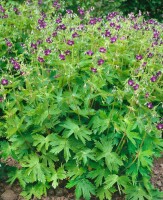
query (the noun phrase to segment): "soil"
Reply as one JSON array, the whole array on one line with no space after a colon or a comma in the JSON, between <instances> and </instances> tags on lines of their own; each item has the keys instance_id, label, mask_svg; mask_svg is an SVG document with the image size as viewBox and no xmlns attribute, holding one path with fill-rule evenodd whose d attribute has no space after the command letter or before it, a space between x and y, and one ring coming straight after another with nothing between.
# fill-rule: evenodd
<instances>
[{"instance_id":1,"label":"soil","mask_svg":"<svg viewBox=\"0 0 163 200\"><path fill-rule=\"evenodd\" d=\"M25 200L21 197L20 192L21 194L21 189L18 183L17 182L15 183L11 186L9 185L4 181L5 182L0 182L0 200ZM51 189L49 190L47 196L43 196L41 200L75 200L75 198L73 190L68 190L65 188L60 187L60 188L55 189L57 190ZM154 163L153 171L151 181L155 188L157 188L161 191L163 191L163 157L155 160ZM124 200L124 197L120 196L117 194L116 193L112 200ZM93 198L90 200L99 200L95 197L91 197ZM31 199L34 200L38 200L35 198ZM80 199L83 200L85 199Z\"/></svg>"}]
</instances>

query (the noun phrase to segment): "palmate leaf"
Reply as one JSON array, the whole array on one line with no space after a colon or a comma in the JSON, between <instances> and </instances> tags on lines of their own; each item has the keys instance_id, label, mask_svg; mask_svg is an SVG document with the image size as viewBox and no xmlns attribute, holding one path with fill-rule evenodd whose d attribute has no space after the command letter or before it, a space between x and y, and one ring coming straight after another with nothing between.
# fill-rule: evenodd
<instances>
[{"instance_id":1,"label":"palmate leaf","mask_svg":"<svg viewBox=\"0 0 163 200\"><path fill-rule=\"evenodd\" d=\"M11 117L7 119L7 128L6 132L8 137L10 137L16 133L18 131L19 131L21 126L22 126L25 116L24 116L21 118L20 118L16 116L12 117Z\"/></svg>"},{"instance_id":2,"label":"palmate leaf","mask_svg":"<svg viewBox=\"0 0 163 200\"><path fill-rule=\"evenodd\" d=\"M62 151L64 151L64 157L67 163L67 161L68 161L71 155L70 152L70 143L68 138L62 137L55 134L52 134L51 136L51 140L50 145L51 143L52 148L50 152L55 154L56 155L60 153Z\"/></svg>"},{"instance_id":3,"label":"palmate leaf","mask_svg":"<svg viewBox=\"0 0 163 200\"><path fill-rule=\"evenodd\" d=\"M99 140L101 140L101 142L97 141L95 143L96 148L100 150L97 154L97 158L95 159L99 160L103 158L105 159L105 162L108 168L112 173L113 169L114 171L118 171L119 167L119 166L123 165L123 163L121 159L118 155L117 153L113 152L112 153L113 146L111 141L106 138L108 137L103 137Z\"/></svg>"},{"instance_id":4,"label":"palmate leaf","mask_svg":"<svg viewBox=\"0 0 163 200\"><path fill-rule=\"evenodd\" d=\"M40 199L43 194L47 195L46 194L48 193L46 192L48 187L46 184L40 183L38 183L36 184L31 187L26 188L25 191L21 192L21 194L24 198L28 200L32 199L32 197L33 195L38 198Z\"/></svg>"},{"instance_id":5,"label":"palmate leaf","mask_svg":"<svg viewBox=\"0 0 163 200\"><path fill-rule=\"evenodd\" d=\"M139 140L143 139L139 136L138 132L133 132L133 130L135 127L135 123L131 123L131 121L127 118L124 119L124 120L127 126L126 125L126 130L124 132L126 133L127 137L132 143L135 147L136 145L136 139Z\"/></svg>"},{"instance_id":6,"label":"palmate leaf","mask_svg":"<svg viewBox=\"0 0 163 200\"><path fill-rule=\"evenodd\" d=\"M47 151L50 144L50 135L49 135L46 137L43 136L38 134L36 134L32 136L34 140L33 145L36 146L37 146L37 150L39 151L44 147L45 147L45 151L46 149Z\"/></svg>"},{"instance_id":7,"label":"palmate leaf","mask_svg":"<svg viewBox=\"0 0 163 200\"><path fill-rule=\"evenodd\" d=\"M65 164L66 169L67 173L67 176L72 178L70 179L73 180L74 180L78 177L80 177L87 172L88 169L87 168L83 166L79 166L77 165L75 160L71 160Z\"/></svg>"},{"instance_id":8,"label":"palmate leaf","mask_svg":"<svg viewBox=\"0 0 163 200\"><path fill-rule=\"evenodd\" d=\"M79 200L81 196L83 196L85 200L90 200L91 196L92 195L90 194L95 195L95 187L88 179L82 178L83 179L79 178L81 179L76 179L69 182L66 187L69 188L73 187L74 186L76 187L75 191L76 199Z\"/></svg>"},{"instance_id":9,"label":"palmate leaf","mask_svg":"<svg viewBox=\"0 0 163 200\"><path fill-rule=\"evenodd\" d=\"M12 184L17 180L18 180L20 185L21 185L22 188L25 188L27 183L26 180L25 180L22 178L24 173L24 169L21 169L21 170L17 168L13 170L14 171L9 172L9 177L7 181L8 182L11 184Z\"/></svg>"},{"instance_id":10,"label":"palmate leaf","mask_svg":"<svg viewBox=\"0 0 163 200\"><path fill-rule=\"evenodd\" d=\"M112 175L109 175L106 177L105 184L104 188L107 190L107 189L111 190L109 189L114 188L112 187L116 184L117 187L118 185L118 189L121 194L121 190L122 191L127 188L130 183L130 180L128 176L119 176L115 174L110 174Z\"/></svg>"},{"instance_id":11,"label":"palmate leaf","mask_svg":"<svg viewBox=\"0 0 163 200\"><path fill-rule=\"evenodd\" d=\"M109 189L105 189L102 185L102 187L99 187L97 190L97 196L98 196L100 200L104 200L104 199L108 200L112 200L112 192L113 194L116 190L113 188Z\"/></svg>"},{"instance_id":12,"label":"palmate leaf","mask_svg":"<svg viewBox=\"0 0 163 200\"><path fill-rule=\"evenodd\" d=\"M77 160L77 162L81 161L82 160L85 166L89 159L90 159L95 161L96 159L95 160L95 155L93 151L92 150L87 148L82 148L84 149L79 149L81 150L77 152L75 157L73 158Z\"/></svg>"},{"instance_id":13,"label":"palmate leaf","mask_svg":"<svg viewBox=\"0 0 163 200\"><path fill-rule=\"evenodd\" d=\"M31 183L32 182L38 181L44 183L46 182L45 173L47 171L47 167L42 163L40 162L39 157L35 154L31 154L31 155L24 157L24 159L22 161L22 167L27 168L25 171L25 175L26 173L28 177L29 175L31 179Z\"/></svg>"},{"instance_id":14,"label":"palmate leaf","mask_svg":"<svg viewBox=\"0 0 163 200\"><path fill-rule=\"evenodd\" d=\"M109 128L110 120L111 115L113 115L115 111L110 111L109 115L108 115L103 111L99 111L97 114L99 115L96 115L93 117L92 118L89 124L89 125L92 129L95 134L97 133L100 134L102 133Z\"/></svg>"},{"instance_id":15,"label":"palmate leaf","mask_svg":"<svg viewBox=\"0 0 163 200\"><path fill-rule=\"evenodd\" d=\"M97 187L101 186L103 182L105 177L107 177L109 174L109 172L107 168L105 169L104 167L100 166L98 168L89 172L87 176L88 178L95 179L95 183Z\"/></svg>"},{"instance_id":16,"label":"palmate leaf","mask_svg":"<svg viewBox=\"0 0 163 200\"><path fill-rule=\"evenodd\" d=\"M70 120L72 119L68 119L61 125L64 129L65 127L65 130L63 134L66 138L70 137L73 133L75 137L75 138L81 140L83 143L84 145L86 142L86 140L89 141L91 140L90 136L92 133L91 131L84 126L78 126L78 124L74 121Z\"/></svg>"},{"instance_id":17,"label":"palmate leaf","mask_svg":"<svg viewBox=\"0 0 163 200\"><path fill-rule=\"evenodd\" d=\"M154 153L153 151L149 149L149 150L142 151L141 149L139 152L138 161L137 165L138 163L138 168L140 165L144 167L149 167L147 168L151 169L152 163L152 159L151 158Z\"/></svg>"},{"instance_id":18,"label":"palmate leaf","mask_svg":"<svg viewBox=\"0 0 163 200\"><path fill-rule=\"evenodd\" d=\"M118 180L118 175L114 174L110 175L108 175L105 182L105 189L108 189L112 187Z\"/></svg>"},{"instance_id":19,"label":"palmate leaf","mask_svg":"<svg viewBox=\"0 0 163 200\"><path fill-rule=\"evenodd\" d=\"M152 198L147 192L141 185L133 185L135 186L131 185L133 186L129 186L125 189L126 199L127 200L153 200Z\"/></svg>"},{"instance_id":20,"label":"palmate leaf","mask_svg":"<svg viewBox=\"0 0 163 200\"><path fill-rule=\"evenodd\" d=\"M67 171L65 171L63 166L59 167L56 171L54 168L50 171L52 171L52 175L49 176L48 179L49 182L52 182L52 187L55 188L58 186L59 182L59 180L62 180L66 178L67 177L66 172Z\"/></svg>"}]
</instances>

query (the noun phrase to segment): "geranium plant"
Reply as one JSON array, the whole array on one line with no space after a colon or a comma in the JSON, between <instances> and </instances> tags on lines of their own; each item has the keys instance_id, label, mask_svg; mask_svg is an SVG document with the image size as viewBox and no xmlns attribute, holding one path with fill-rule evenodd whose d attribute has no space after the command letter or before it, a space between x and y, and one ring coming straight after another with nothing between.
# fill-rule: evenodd
<instances>
[{"instance_id":1,"label":"geranium plant","mask_svg":"<svg viewBox=\"0 0 163 200\"><path fill-rule=\"evenodd\" d=\"M82 198L89 200L93 194L100 199L112 199L112 195L116 192L124 194L126 199L141 200L162 199L162 194L153 188L150 182L153 158L160 156L163 148L163 141L161 137L161 132L163 128L162 109L162 63L161 59L162 51L162 24L152 19L145 22L142 16L135 16L131 14L125 18L114 11L103 17L91 17L91 12L79 8L79 16L67 9L65 16L60 14L64 10L58 1L47 1L48 10L44 13L40 2L27 1L22 5L7 3L2 0L1 6L0 43L1 53L0 64L1 68L0 99L0 107L1 111L0 118L0 159L7 160L10 156L17 164L8 171L8 180L11 184L18 180L23 190L22 195L27 199L34 197L41 198L50 187L56 188L61 181L65 179L67 188L75 188L76 199Z\"/></svg>"}]
</instances>

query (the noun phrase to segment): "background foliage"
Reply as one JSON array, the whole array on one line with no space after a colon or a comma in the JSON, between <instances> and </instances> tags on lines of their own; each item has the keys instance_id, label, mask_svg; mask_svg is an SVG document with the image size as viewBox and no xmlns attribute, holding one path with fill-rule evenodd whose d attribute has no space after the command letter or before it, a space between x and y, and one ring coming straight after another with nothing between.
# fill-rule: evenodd
<instances>
[{"instance_id":1,"label":"background foliage","mask_svg":"<svg viewBox=\"0 0 163 200\"><path fill-rule=\"evenodd\" d=\"M67 7L77 12L77 9L79 5L87 9L93 7L94 7L94 15L100 15L98 16L105 15L109 12L115 11L119 11L126 15L132 12L135 14L138 14L140 10L142 12L144 17L149 18L155 18L161 21L162 21L163 17L162 11L163 9L163 4L162 0L144 0L146 1L138 0L132 0L134 1L126 0L109 0L111 1L105 0L92 0L88 1L84 0L76 0L78 1L72 0L66 0L65 3Z\"/></svg>"}]
</instances>

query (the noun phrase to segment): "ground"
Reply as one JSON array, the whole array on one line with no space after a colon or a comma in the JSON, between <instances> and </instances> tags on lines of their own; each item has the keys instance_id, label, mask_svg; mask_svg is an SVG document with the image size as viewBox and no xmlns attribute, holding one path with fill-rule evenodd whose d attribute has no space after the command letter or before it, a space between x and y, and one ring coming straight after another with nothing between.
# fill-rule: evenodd
<instances>
[{"instance_id":1,"label":"ground","mask_svg":"<svg viewBox=\"0 0 163 200\"><path fill-rule=\"evenodd\" d=\"M25 200L20 196L21 190L21 189L18 183L15 183L11 186L9 185L4 182L0 182L0 200ZM40 200L75 200L73 190L68 190L62 187L58 188L56 190L52 189L51 188L48 192L48 193L47 197L42 197L42 199ZM163 191L163 157L158 159L157 158L154 162L153 173L151 180L152 184L161 191ZM117 195L113 197L113 200L123 200L124 198ZM96 198L92 196L92 200L96 200ZM37 199L33 199L31 200L35 200Z\"/></svg>"}]
</instances>

